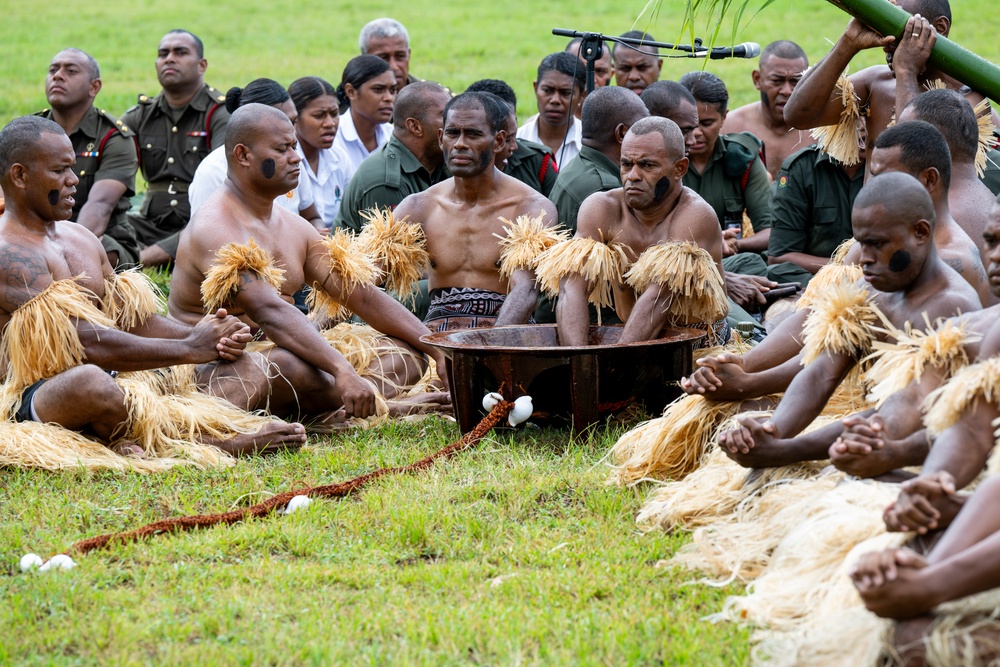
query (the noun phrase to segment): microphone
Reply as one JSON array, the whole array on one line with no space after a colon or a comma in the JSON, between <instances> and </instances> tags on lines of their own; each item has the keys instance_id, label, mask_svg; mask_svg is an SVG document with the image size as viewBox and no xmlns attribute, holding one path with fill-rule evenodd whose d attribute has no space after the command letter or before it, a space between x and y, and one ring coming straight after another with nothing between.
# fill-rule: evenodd
<instances>
[{"instance_id":1,"label":"microphone","mask_svg":"<svg viewBox=\"0 0 1000 667\"><path fill-rule=\"evenodd\" d=\"M709 55L710 59L738 58L749 59L757 58L761 52L761 48L759 44L751 42L747 42L731 47L716 47L712 48Z\"/></svg>"}]
</instances>

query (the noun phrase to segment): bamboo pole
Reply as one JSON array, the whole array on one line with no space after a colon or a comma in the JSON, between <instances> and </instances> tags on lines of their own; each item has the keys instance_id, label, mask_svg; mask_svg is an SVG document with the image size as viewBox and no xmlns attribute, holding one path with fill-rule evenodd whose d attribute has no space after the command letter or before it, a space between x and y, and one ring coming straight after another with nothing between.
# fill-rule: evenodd
<instances>
[{"instance_id":1,"label":"bamboo pole","mask_svg":"<svg viewBox=\"0 0 1000 667\"><path fill-rule=\"evenodd\" d=\"M1000 67L990 62L943 36L938 35L930 57L930 65L995 101L1000 104ZM829 0L827 1L855 17L882 35L894 35L899 40L910 14L887 0Z\"/></svg>"}]
</instances>

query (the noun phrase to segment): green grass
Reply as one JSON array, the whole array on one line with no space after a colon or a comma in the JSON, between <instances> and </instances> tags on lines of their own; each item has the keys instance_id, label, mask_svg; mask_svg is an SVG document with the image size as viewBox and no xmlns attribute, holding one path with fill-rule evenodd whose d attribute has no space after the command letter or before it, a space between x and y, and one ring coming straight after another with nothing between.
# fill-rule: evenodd
<instances>
[{"instance_id":1,"label":"green grass","mask_svg":"<svg viewBox=\"0 0 1000 667\"><path fill-rule=\"evenodd\" d=\"M605 486L606 468L596 464L618 431L615 427L598 439L572 442L565 433L537 429L500 435L425 473L380 481L349 500L319 501L299 513L122 546L82 557L78 569L66 572L19 574L16 561L28 551L49 555L86 536L130 528L164 517L227 510L291 488L343 480L379 466L407 464L455 439L457 427L434 418L419 424L397 425L315 443L308 451L241 463L226 471L178 470L152 477L76 472L57 474L8 470L0 474L0 661L19 664L438 664L729 665L746 661L745 631L698 620L718 609L726 592L682 585L691 576L655 565L687 538L659 533L641 536L632 523L642 493Z\"/></svg>"},{"instance_id":2,"label":"green grass","mask_svg":"<svg viewBox=\"0 0 1000 667\"><path fill-rule=\"evenodd\" d=\"M87 536L131 528L165 517L227 510L294 487L340 481L380 466L409 463L457 438L455 425L434 420L314 442L306 452L245 462L225 471L178 470L155 476L0 470L0 664L537 664L734 665L747 661L747 631L700 621L737 590L684 586L691 576L655 565L688 540L684 535L637 534L633 518L647 490L607 488L600 460L620 432L614 427L582 442L556 431L525 431L501 436L424 474L379 482L350 500L318 502L298 514L123 546L84 557L75 571L21 575L16 562L27 551L50 555ZM530 83L540 57L565 45L549 31L557 26L618 34L632 27L643 2L472 3L455 0L348 3L311 2L225 3L110 0L76 7L74 13L54 4L6 3L0 29L0 79L5 82L0 121L44 107L43 79L49 58L66 45L90 50L104 68L100 106L120 114L140 92L155 93L154 52L159 36L175 26L193 29L206 41L210 82L221 89L267 75L286 84L298 76L318 74L336 83L346 61L356 53L357 31L371 17L393 14L411 29L414 73L460 90L479 77L506 78L517 90L522 118L534 112ZM795 38L816 62L840 33L848 18L823 0L777 0L738 35L738 42ZM1000 45L970 0L954 0L955 40L989 59L997 61ZM707 65L727 81L734 107L757 99L750 82L751 61L722 61ZM639 21L660 39L678 38L684 2L662 2L655 22ZM691 60L668 60L663 77L674 78L702 64ZM880 52L860 57L851 70L882 61ZM710 37L702 16L696 33Z\"/></svg>"}]
</instances>

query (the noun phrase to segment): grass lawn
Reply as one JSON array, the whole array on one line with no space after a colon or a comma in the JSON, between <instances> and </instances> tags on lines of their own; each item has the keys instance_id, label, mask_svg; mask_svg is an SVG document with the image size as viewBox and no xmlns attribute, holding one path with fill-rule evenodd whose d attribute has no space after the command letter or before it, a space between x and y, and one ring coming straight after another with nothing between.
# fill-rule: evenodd
<instances>
[{"instance_id":1,"label":"grass lawn","mask_svg":"<svg viewBox=\"0 0 1000 667\"><path fill-rule=\"evenodd\" d=\"M685 535L637 534L633 517L647 491L607 487L601 459L623 428L613 425L580 442L560 431L530 430L501 434L427 473L379 482L350 500L317 502L297 514L117 547L84 557L75 571L21 575L16 563L28 551L50 556L84 537L138 526L165 517L227 510L294 487L341 481L377 467L409 463L455 440L456 425L434 419L311 442L307 452L243 462L223 472L182 469L156 476L0 470L0 664L540 664L733 665L747 662L747 630L699 620L718 610L729 590L684 585L691 575L655 566L686 541ZM211 3L108 0L74 8L34 3L6 3L0 29L0 78L5 84L0 121L44 107L43 79L48 61L61 47L73 45L92 52L104 68L100 106L121 114L140 92L155 93L154 54L158 39L172 27L190 28L204 39L210 64L207 80L222 89L268 75L286 84L301 75L318 74L336 83L346 61L356 53L357 30L369 18L392 14L411 29L414 73L460 90L479 77L504 78L516 87L522 118L534 112L530 82L540 57L565 45L549 31L557 26L618 34L632 27L643 1L469 3L460 1ZM816 61L839 35L848 18L821 0L780 0L755 19L735 41L796 39ZM995 61L1000 49L990 22L974 14L973 0L954 0L955 39ZM757 99L750 83L750 60L708 64L729 83L733 107ZM663 41L676 39L683 2L665 0L649 30ZM674 59L664 65L664 77L676 78L701 63ZM877 51L859 59L854 69L882 61Z\"/></svg>"}]
</instances>

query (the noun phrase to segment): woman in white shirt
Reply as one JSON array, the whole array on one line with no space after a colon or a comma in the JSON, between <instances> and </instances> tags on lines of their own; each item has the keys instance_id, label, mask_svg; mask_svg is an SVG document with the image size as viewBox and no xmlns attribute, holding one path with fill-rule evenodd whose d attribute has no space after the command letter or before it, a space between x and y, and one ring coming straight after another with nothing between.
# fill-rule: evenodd
<instances>
[{"instance_id":1,"label":"woman in white shirt","mask_svg":"<svg viewBox=\"0 0 1000 667\"><path fill-rule=\"evenodd\" d=\"M349 175L353 176L362 161L378 148L387 142L392 133L391 119L397 91L395 76L388 64L380 58L372 55L361 55L349 61L343 72L342 79L336 93L340 103L349 108L341 120L341 126L334 145L343 149L349 160Z\"/></svg>"},{"instance_id":2,"label":"woman in white shirt","mask_svg":"<svg viewBox=\"0 0 1000 667\"><path fill-rule=\"evenodd\" d=\"M241 106L252 103L259 103L274 107L286 114L294 125L298 114L285 88L272 79L260 78L250 82L245 88L233 87L226 94L226 108L231 113ZM198 166L188 192L192 215L210 198L226 179L228 167L225 146L220 146L209 154ZM322 226L320 216L314 204L311 186L307 179L300 178L298 187L290 192L275 199L275 204L302 216L318 227Z\"/></svg>"},{"instance_id":3,"label":"woman in white shirt","mask_svg":"<svg viewBox=\"0 0 1000 667\"><path fill-rule=\"evenodd\" d=\"M347 154L334 144L340 122L339 108L336 92L330 83L319 77L311 76L298 79L291 84L288 91L298 113L295 125L298 142L297 151L302 158L301 169L302 177L309 182L316 207L326 229L331 227L339 211L340 203L350 177Z\"/></svg>"}]
</instances>

